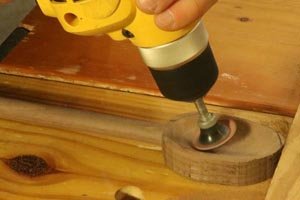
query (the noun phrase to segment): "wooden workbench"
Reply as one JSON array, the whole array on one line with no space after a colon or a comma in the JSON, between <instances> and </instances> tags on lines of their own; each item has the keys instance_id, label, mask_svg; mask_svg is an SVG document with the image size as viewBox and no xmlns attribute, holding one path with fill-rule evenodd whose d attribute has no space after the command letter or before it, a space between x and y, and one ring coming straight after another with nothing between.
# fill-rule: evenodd
<instances>
[{"instance_id":1,"label":"wooden workbench","mask_svg":"<svg viewBox=\"0 0 300 200\"><path fill-rule=\"evenodd\" d=\"M248 186L228 186L196 182L180 176L168 169L164 164L160 140L164 124L103 115L95 113L35 103L24 102L17 100L0 98L0 117L7 120L0 120L1 139L0 158L0 190L1 198L6 200L21 199L37 199L41 200L64 199L105 199L113 200L115 192L124 186L134 186L141 189L146 199L153 200L160 199L164 200L171 199L198 199L215 200L220 199L229 200L250 199L263 200L271 180ZM219 113L224 113L250 119L271 127L283 133L287 133L291 119L283 116L244 111L210 106L209 108ZM157 101L154 97L134 96L136 100L144 102L169 103ZM144 104L144 109L150 109L151 105ZM165 116L169 111L165 110L161 114ZM183 112L190 109L182 106Z\"/></svg>"},{"instance_id":2,"label":"wooden workbench","mask_svg":"<svg viewBox=\"0 0 300 200\"><path fill-rule=\"evenodd\" d=\"M113 199L116 191L122 187L132 185L139 187L144 193L146 199L223 199L227 200L244 199L264 200L270 180L255 185L239 187L197 183L179 176L167 169L164 165L159 141L151 136L139 137L124 135L122 131L106 127L99 131L84 131L65 126L63 122L55 123L46 118L39 119L37 114L18 109L13 113L0 114L1 145L0 152L0 194L2 199ZM30 32L5 57L0 63L0 92L2 96L28 100L37 105L41 102L49 104L56 104L130 118L134 120L145 120L153 126L161 126L169 119L179 114L194 111L194 106L188 103L175 102L162 98L147 69L142 62L136 49L128 42L114 42L107 37L79 37L64 32L55 20L43 16L37 7L23 22L21 26ZM209 109L215 112L241 117L267 125L278 131L287 134L292 118L295 113L300 100L300 75L299 71L300 31L299 15L300 3L294 0L275 2L253 0L245 2L238 0L225 0L219 2L204 19L211 36L211 43L220 67L219 80L205 100L210 104ZM30 156L29 160L37 161L44 167L33 173L24 172L17 167L22 155L33 155L43 158L45 162ZM24 104L12 99L6 106L15 107ZM44 111L61 108L49 105Z\"/></svg>"}]
</instances>

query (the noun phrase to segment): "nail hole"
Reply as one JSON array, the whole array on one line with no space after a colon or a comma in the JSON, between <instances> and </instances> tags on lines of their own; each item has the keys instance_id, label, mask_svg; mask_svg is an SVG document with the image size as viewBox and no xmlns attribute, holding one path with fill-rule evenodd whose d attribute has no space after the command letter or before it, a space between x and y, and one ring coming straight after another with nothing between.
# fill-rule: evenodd
<instances>
[{"instance_id":1,"label":"nail hole","mask_svg":"<svg viewBox=\"0 0 300 200\"><path fill-rule=\"evenodd\" d=\"M115 194L115 199L118 200L144 200L144 198L142 190L140 188L133 186L127 186L118 190Z\"/></svg>"},{"instance_id":2,"label":"nail hole","mask_svg":"<svg viewBox=\"0 0 300 200\"><path fill-rule=\"evenodd\" d=\"M52 1L61 3L62 2L68 2L65 0L50 0Z\"/></svg>"},{"instance_id":3,"label":"nail hole","mask_svg":"<svg viewBox=\"0 0 300 200\"><path fill-rule=\"evenodd\" d=\"M79 24L79 20L77 16L75 14L71 13L66 13L64 16L65 20L69 25L73 26L77 26Z\"/></svg>"},{"instance_id":4,"label":"nail hole","mask_svg":"<svg viewBox=\"0 0 300 200\"><path fill-rule=\"evenodd\" d=\"M34 155L23 155L10 159L6 160L5 163L13 170L20 174L22 174L31 177L35 177L48 174L52 172L53 170L43 158L38 157Z\"/></svg>"},{"instance_id":5,"label":"nail hole","mask_svg":"<svg viewBox=\"0 0 300 200\"><path fill-rule=\"evenodd\" d=\"M250 18L246 17L239 17L241 18L237 18L242 22L246 22L250 21Z\"/></svg>"}]
</instances>

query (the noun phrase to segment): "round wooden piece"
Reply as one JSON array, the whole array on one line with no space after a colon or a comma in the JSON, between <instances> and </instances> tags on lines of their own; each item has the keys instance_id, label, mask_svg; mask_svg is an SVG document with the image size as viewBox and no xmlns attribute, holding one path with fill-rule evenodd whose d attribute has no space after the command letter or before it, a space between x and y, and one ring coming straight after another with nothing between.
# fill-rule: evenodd
<instances>
[{"instance_id":1,"label":"round wooden piece","mask_svg":"<svg viewBox=\"0 0 300 200\"><path fill-rule=\"evenodd\" d=\"M193 142L198 135L198 127L197 122L198 118L198 114L187 114L181 116L176 119L171 121L166 128L163 137L162 143L165 161L167 166L176 172L191 179L204 182L231 185L247 185L257 183L266 180L272 176L276 167L283 146L284 140L281 134L277 133L270 128L253 122L242 119L229 117L235 120L237 125L237 130L232 139L220 148L204 152L196 150L193 146ZM219 116L222 118L229 118L225 116Z\"/></svg>"}]
</instances>

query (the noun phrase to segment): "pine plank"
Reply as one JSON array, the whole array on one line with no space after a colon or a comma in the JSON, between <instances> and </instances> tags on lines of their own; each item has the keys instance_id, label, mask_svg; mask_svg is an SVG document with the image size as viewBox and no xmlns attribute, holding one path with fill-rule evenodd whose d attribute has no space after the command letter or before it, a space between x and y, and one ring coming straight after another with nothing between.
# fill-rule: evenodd
<instances>
[{"instance_id":1,"label":"pine plank","mask_svg":"<svg viewBox=\"0 0 300 200\"><path fill-rule=\"evenodd\" d=\"M37 100L47 104L54 104L68 107L72 107L101 113L129 118L163 123L183 113L196 112L195 106L191 103L178 102L158 97L114 90L105 89L94 87L63 83L55 81L43 80L32 78L0 74L0 92L1 96L5 96L32 101L37 105ZM292 118L284 116L250 111L222 107L218 106L208 105L208 108L211 112L243 118L252 121L268 126L278 132L287 134ZM18 110L18 106L9 106L8 112L2 111L2 116L9 117L13 109ZM29 119L33 117L30 112L26 112L27 116L22 119ZM60 120L66 118L62 111L55 116L61 116ZM34 123L43 122L48 120L39 120L33 119ZM70 116L77 116L74 111ZM16 119L15 115L10 120ZM64 102L60 101L64 98Z\"/></svg>"},{"instance_id":2,"label":"pine plank","mask_svg":"<svg viewBox=\"0 0 300 200\"><path fill-rule=\"evenodd\" d=\"M300 161L299 157L300 153L299 147L300 143L300 106L299 108L292 125L288 136L286 144L276 170L270 187L267 195L266 200L296 200L300 198L300 172L299 167Z\"/></svg>"},{"instance_id":3,"label":"pine plank","mask_svg":"<svg viewBox=\"0 0 300 200\"><path fill-rule=\"evenodd\" d=\"M1 98L0 117L0 131L1 135L0 142L0 193L5 200L16 199L84 199L113 199L114 193L122 187L132 185L139 187L144 193L145 199L191 199L195 198L235 200L242 199L264 199L270 180L248 186L237 187L212 184L198 183L182 177L167 169L164 163L160 144L161 124L157 122L134 122L129 119L120 119L120 117L103 117L103 114L96 113L84 114L89 111L83 111L50 105L37 104L36 102L25 102L18 100ZM257 121L277 128L277 131L287 130L291 118L268 114L214 107L209 107L220 111L248 117ZM45 175L32 171L28 174L18 173L8 167L9 161L17 159L24 155L37 156L44 159L49 165ZM137 129L127 127L133 127L132 122Z\"/></svg>"},{"instance_id":4,"label":"pine plank","mask_svg":"<svg viewBox=\"0 0 300 200\"><path fill-rule=\"evenodd\" d=\"M146 199L153 200L158 199L185 198L185 196L196 195L206 199L215 199L221 198L226 200L249 199L253 198L258 200L263 199L269 184L269 180L255 185L240 187L227 186L199 183L189 180L177 175L173 172L165 167L161 151L153 148L145 148L145 143L135 140L126 140L112 137L106 134L105 130L97 135L80 133L9 121L0 119L0 130L1 134L0 143L0 189L1 199L10 200L14 199L61 200L65 199L76 200L83 199L100 200L110 200L114 199L114 193L122 187L132 185L140 188L143 192ZM42 158L47 164L47 173L37 175L34 171L22 170L17 164L11 165L12 160L19 160L22 155L28 155L32 157L24 164L33 163L32 159L37 157ZM18 164L22 167L22 161ZM36 169L38 172L42 167ZM246 193L248 197L244 197Z\"/></svg>"},{"instance_id":5,"label":"pine plank","mask_svg":"<svg viewBox=\"0 0 300 200\"><path fill-rule=\"evenodd\" d=\"M76 113L92 111L82 111L69 108L61 108L69 111L58 112L58 107L51 105L42 105L35 102L13 104L16 100L2 99L1 103L0 130L1 135L0 144L0 190L1 198L6 200L19 199L39 199L44 200L61 199L113 199L114 193L123 186L133 185L142 189L147 199L219 199L231 200L246 199L264 199L270 180L255 185L239 187L199 183L184 178L167 169L164 163L160 145L159 134L154 134L156 129L145 129L139 134L144 137L131 137L122 131L122 126L126 125L123 120L119 127L107 122L99 123L93 123L94 119L98 119L99 113L94 113L95 117L90 120L82 120L81 126L74 126L73 120L78 119ZM89 106L108 113L138 119L148 120L148 122L141 122L141 124L158 123L158 127L167 120L183 112L195 112L193 104L175 102L160 98L118 91L108 90L86 86L68 84L45 80L41 83L38 79L5 75L1 74L1 92L26 99L34 100L47 95L54 102L67 94L71 94L67 100L74 105L82 106L79 102L89 103L85 107ZM6 166L8 160L22 155L33 155L38 156L46 160L52 170L43 176L29 177L17 173ZM277 131L287 133L291 119L283 116L210 106L210 110L221 113L244 117L272 127ZM94 96L93 101L82 101L88 96ZM32 110L25 109L27 104L34 106ZM95 130L95 126L104 124L108 125ZM85 121L92 123L91 127L84 125ZM125 119L128 124L131 120ZM55 117L56 121L50 120Z\"/></svg>"}]
</instances>

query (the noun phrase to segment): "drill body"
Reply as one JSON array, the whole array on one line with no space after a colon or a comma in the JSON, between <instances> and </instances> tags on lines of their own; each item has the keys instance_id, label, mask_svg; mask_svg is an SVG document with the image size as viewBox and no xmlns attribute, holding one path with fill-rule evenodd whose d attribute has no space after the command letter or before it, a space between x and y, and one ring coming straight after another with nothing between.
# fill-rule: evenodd
<instances>
[{"instance_id":1,"label":"drill body","mask_svg":"<svg viewBox=\"0 0 300 200\"><path fill-rule=\"evenodd\" d=\"M121 40L128 39L138 48L145 63L149 68L162 94L167 98L180 101L194 101L204 96L210 89L216 81L218 74L218 68L208 42L208 35L201 21L192 24L178 31L164 31L160 29L155 25L153 16L143 13L136 7L135 0L36 0L45 15L57 18L64 29L68 32L80 35L97 35L108 34L113 40Z\"/></svg>"}]
</instances>

